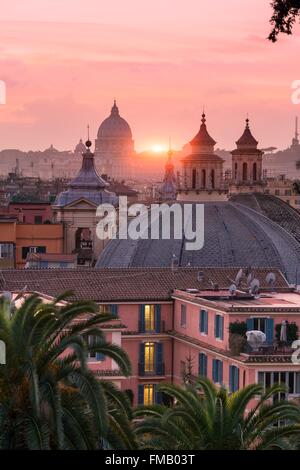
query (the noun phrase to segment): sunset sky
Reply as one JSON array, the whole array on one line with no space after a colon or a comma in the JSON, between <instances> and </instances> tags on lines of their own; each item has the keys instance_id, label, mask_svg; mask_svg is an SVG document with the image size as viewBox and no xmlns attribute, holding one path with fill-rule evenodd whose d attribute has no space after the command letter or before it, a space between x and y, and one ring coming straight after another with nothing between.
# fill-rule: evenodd
<instances>
[{"instance_id":1,"label":"sunset sky","mask_svg":"<svg viewBox=\"0 0 300 470\"><path fill-rule=\"evenodd\" d=\"M7 87L7 105L0 105L0 148L43 149L51 144L60 149L73 149L80 137L85 138L86 123L90 123L91 135L94 141L99 124L109 113L115 96L122 116L130 123L138 151L158 145L167 145L169 135L174 147L179 149L198 131L203 104L206 110L209 130L220 148L232 149L244 126L244 120L248 111L253 131L261 147L274 146L282 148L290 145L296 113L300 116L300 107L291 103L291 83L300 77L299 61L300 41L300 29L296 28L293 37L280 37L279 43L273 44L266 40L270 27L268 23L271 12L268 0L143 0L0 0L0 80L5 80Z\"/></svg>"}]
</instances>

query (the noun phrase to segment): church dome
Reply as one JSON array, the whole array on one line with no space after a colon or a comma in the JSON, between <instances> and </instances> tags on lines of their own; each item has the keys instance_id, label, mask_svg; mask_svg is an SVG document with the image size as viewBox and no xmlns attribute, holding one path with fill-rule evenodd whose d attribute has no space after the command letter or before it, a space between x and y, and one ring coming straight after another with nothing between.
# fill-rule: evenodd
<instances>
[{"instance_id":1,"label":"church dome","mask_svg":"<svg viewBox=\"0 0 300 470\"><path fill-rule=\"evenodd\" d=\"M184 240L180 239L158 240L145 239L133 240L112 240L108 243L97 262L97 267L170 267L174 254L180 266L207 267L226 267L235 266L259 268L279 268L290 283L294 283L300 260L300 244L285 227L281 226L273 220L266 216L266 212L255 210L237 200L236 202L229 201L223 202L204 202L204 247L200 250L186 250ZM269 211L277 209L266 194L264 204L270 205ZM293 222L300 230L300 217L296 213ZM292 216L291 212L287 209L286 214L291 222ZM285 208L281 206L281 218ZM262 199L259 204L263 204Z\"/></svg>"},{"instance_id":2,"label":"church dome","mask_svg":"<svg viewBox=\"0 0 300 470\"><path fill-rule=\"evenodd\" d=\"M121 117L119 113L119 110L116 104L116 101L114 101L114 104L111 110L110 116L103 121L100 126L97 134L97 138L101 140L102 139L108 139L115 138L119 139L121 138L128 139L132 139L132 133L129 125L126 120Z\"/></svg>"},{"instance_id":3,"label":"church dome","mask_svg":"<svg viewBox=\"0 0 300 470\"><path fill-rule=\"evenodd\" d=\"M76 146L74 150L74 153L83 154L86 150L86 148L81 138L79 142Z\"/></svg>"}]
</instances>

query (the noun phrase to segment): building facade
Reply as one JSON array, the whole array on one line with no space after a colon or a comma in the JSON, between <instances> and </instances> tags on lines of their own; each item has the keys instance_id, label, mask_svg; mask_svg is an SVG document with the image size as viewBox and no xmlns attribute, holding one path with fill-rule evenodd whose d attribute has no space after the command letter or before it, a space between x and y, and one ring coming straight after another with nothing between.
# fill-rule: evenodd
<instances>
[{"instance_id":1,"label":"building facade","mask_svg":"<svg viewBox=\"0 0 300 470\"><path fill-rule=\"evenodd\" d=\"M112 313L116 318L103 327L107 340L122 347L128 353L132 366L132 375L124 378L112 359L99 355L89 356L89 366L99 379L110 379L124 391L129 391L134 404L162 403L166 398L157 391L157 386L163 382L180 384L193 381L199 376L207 376L218 386L224 385L231 393L251 383L261 383L265 388L277 382L286 385L288 398L293 399L300 396L300 366L292 361L292 341L297 338L300 325L300 295L289 286L279 270L274 270L271 277L267 269L254 269L250 272L236 268L204 268L201 272L194 268L179 268L175 273L170 269L132 269L92 270L58 270L47 272L40 270L3 271L0 280L0 291L18 292L19 286L27 285L28 292L39 291L50 298L71 288L76 292L76 299L90 298L99 304L100 311ZM263 331L267 340L256 348L250 346L245 337L246 331ZM253 280L257 278L260 288L254 293L249 290L249 274ZM237 290L229 290L231 280L236 280ZM286 328L283 338L282 323Z\"/></svg>"}]
</instances>

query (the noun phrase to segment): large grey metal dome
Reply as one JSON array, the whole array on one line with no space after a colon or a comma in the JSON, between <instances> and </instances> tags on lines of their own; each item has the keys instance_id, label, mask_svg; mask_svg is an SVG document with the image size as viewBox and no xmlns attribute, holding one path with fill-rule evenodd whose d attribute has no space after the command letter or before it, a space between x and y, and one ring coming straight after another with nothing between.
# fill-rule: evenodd
<instances>
[{"instance_id":1,"label":"large grey metal dome","mask_svg":"<svg viewBox=\"0 0 300 470\"><path fill-rule=\"evenodd\" d=\"M204 247L197 251L186 251L184 240L113 240L108 243L97 262L97 267L118 267L143 266L162 267L171 266L173 255L177 258L180 266L219 267L231 267L229 266L279 268L287 278L290 283L294 283L298 277L297 273L300 262L300 244L286 229L263 214L240 203L228 201L229 202L210 202L204 203L204 229L205 234ZM295 214L295 221L300 226L300 217Z\"/></svg>"},{"instance_id":2,"label":"large grey metal dome","mask_svg":"<svg viewBox=\"0 0 300 470\"><path fill-rule=\"evenodd\" d=\"M103 121L100 126L97 135L97 139L104 139L119 138L132 139L132 134L131 129L127 121L120 116L118 108L114 100L114 104L111 110L110 116Z\"/></svg>"}]
</instances>

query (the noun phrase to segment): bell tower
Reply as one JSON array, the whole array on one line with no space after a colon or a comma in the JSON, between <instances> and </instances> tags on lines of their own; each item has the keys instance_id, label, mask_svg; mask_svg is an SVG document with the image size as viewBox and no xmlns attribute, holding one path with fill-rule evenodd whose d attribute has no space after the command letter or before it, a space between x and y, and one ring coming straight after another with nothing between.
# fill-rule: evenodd
<instances>
[{"instance_id":1,"label":"bell tower","mask_svg":"<svg viewBox=\"0 0 300 470\"><path fill-rule=\"evenodd\" d=\"M262 160L263 152L257 148L258 142L252 135L249 124L249 120L247 117L246 122L246 127L241 137L236 141L237 148L231 152L232 158L232 179L230 187L230 193L233 194L237 193L262 192L266 183L264 182L262 170Z\"/></svg>"},{"instance_id":2,"label":"bell tower","mask_svg":"<svg viewBox=\"0 0 300 470\"><path fill-rule=\"evenodd\" d=\"M190 142L192 153L182 159L182 172L180 186L177 199L180 200L221 200L226 198L226 193L223 178L223 164L224 160L216 154L214 148L216 141L209 135L206 124L206 116L203 111L200 129L197 134Z\"/></svg>"}]
</instances>

